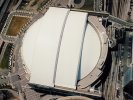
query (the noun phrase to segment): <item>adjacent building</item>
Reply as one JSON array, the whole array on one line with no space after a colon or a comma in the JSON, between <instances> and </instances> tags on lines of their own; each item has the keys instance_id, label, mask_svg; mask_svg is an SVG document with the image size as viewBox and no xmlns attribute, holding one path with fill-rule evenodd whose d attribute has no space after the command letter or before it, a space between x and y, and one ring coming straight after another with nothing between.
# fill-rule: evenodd
<instances>
[{"instance_id":1,"label":"adjacent building","mask_svg":"<svg viewBox=\"0 0 133 100\"><path fill-rule=\"evenodd\" d=\"M130 1L132 0L103 0L103 6L102 10L105 11L109 12L111 14L116 17L126 20L128 19L128 13L130 9Z\"/></svg>"}]
</instances>

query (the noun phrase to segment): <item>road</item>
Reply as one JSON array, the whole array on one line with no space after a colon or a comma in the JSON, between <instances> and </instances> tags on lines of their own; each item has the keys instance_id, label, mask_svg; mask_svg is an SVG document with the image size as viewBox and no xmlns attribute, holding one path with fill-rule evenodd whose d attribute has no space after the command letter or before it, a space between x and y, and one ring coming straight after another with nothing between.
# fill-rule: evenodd
<instances>
[{"instance_id":1,"label":"road","mask_svg":"<svg viewBox=\"0 0 133 100\"><path fill-rule=\"evenodd\" d=\"M1 7L4 2L4 0L0 0L0 9Z\"/></svg>"},{"instance_id":2,"label":"road","mask_svg":"<svg viewBox=\"0 0 133 100\"><path fill-rule=\"evenodd\" d=\"M89 15L97 16L102 17L109 20L124 26L125 27L129 28L132 27L133 27L133 23L128 22L124 20L118 18L109 14L110 13L100 12L92 11L80 10L81 12L88 12ZM80 9L70 9L73 11L80 11L78 10Z\"/></svg>"},{"instance_id":3,"label":"road","mask_svg":"<svg viewBox=\"0 0 133 100\"><path fill-rule=\"evenodd\" d=\"M18 96L17 92L10 89L0 89L0 91L6 90L12 93L13 95L13 96L17 97Z\"/></svg>"},{"instance_id":4,"label":"road","mask_svg":"<svg viewBox=\"0 0 133 100\"><path fill-rule=\"evenodd\" d=\"M5 3L0 12L0 23L4 15L9 4L11 0L6 0Z\"/></svg>"},{"instance_id":5,"label":"road","mask_svg":"<svg viewBox=\"0 0 133 100\"><path fill-rule=\"evenodd\" d=\"M12 11L16 10L20 5L22 1L23 0L19 0L17 4L12 8Z\"/></svg>"},{"instance_id":6,"label":"road","mask_svg":"<svg viewBox=\"0 0 133 100\"><path fill-rule=\"evenodd\" d=\"M3 47L2 51L0 55L0 62L1 62L3 57L8 43L5 43Z\"/></svg>"}]
</instances>

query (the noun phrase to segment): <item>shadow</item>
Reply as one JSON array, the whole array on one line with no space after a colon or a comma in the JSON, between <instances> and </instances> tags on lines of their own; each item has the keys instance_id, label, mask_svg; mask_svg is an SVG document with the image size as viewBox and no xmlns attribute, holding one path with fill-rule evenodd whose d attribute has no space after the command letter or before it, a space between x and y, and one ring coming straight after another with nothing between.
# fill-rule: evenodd
<instances>
[{"instance_id":1,"label":"shadow","mask_svg":"<svg viewBox=\"0 0 133 100\"><path fill-rule=\"evenodd\" d=\"M110 49L108 49L108 54L107 54L107 57L104 66L102 67L102 69L99 69L102 70L103 74L93 84L91 84L92 87L95 85L95 88L98 88L99 86L104 85L105 82L110 72L111 69L111 65L112 65L112 55L111 55L111 50ZM99 82L99 81L101 81ZM97 83L98 83L98 84ZM97 84L97 85L96 84Z\"/></svg>"}]
</instances>

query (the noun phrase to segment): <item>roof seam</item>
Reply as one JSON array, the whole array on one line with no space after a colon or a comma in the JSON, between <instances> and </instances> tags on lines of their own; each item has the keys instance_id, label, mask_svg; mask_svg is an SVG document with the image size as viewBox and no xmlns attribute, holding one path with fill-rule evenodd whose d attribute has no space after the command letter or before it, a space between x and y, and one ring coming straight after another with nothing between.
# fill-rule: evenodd
<instances>
[{"instance_id":1,"label":"roof seam","mask_svg":"<svg viewBox=\"0 0 133 100\"><path fill-rule=\"evenodd\" d=\"M70 13L70 9L69 11L67 11L64 22L63 21L62 31L61 29L60 39L58 45L57 54L56 54L55 67L54 74L53 83L55 86L56 73L58 62L59 55L60 49L61 44L64 31L66 22L69 14Z\"/></svg>"}]
</instances>

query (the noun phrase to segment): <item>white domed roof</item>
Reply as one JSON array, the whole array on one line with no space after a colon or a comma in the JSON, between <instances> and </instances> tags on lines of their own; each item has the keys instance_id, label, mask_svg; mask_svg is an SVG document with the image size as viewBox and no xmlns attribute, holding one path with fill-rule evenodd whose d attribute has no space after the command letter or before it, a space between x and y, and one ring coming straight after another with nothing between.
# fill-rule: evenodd
<instances>
[{"instance_id":1,"label":"white domed roof","mask_svg":"<svg viewBox=\"0 0 133 100\"><path fill-rule=\"evenodd\" d=\"M102 47L100 38L99 37L98 33L95 29L91 24L87 22L88 14L84 12L80 12L70 11L70 9L61 8L57 8L51 7L42 18L38 19L27 31L24 36L22 45L21 50L21 54L23 61L23 63L27 66L31 73L30 83L34 83L49 86L59 86L71 88L76 88L77 81L83 78L89 74L96 66L99 60L101 52L101 47Z\"/></svg>"}]
</instances>

